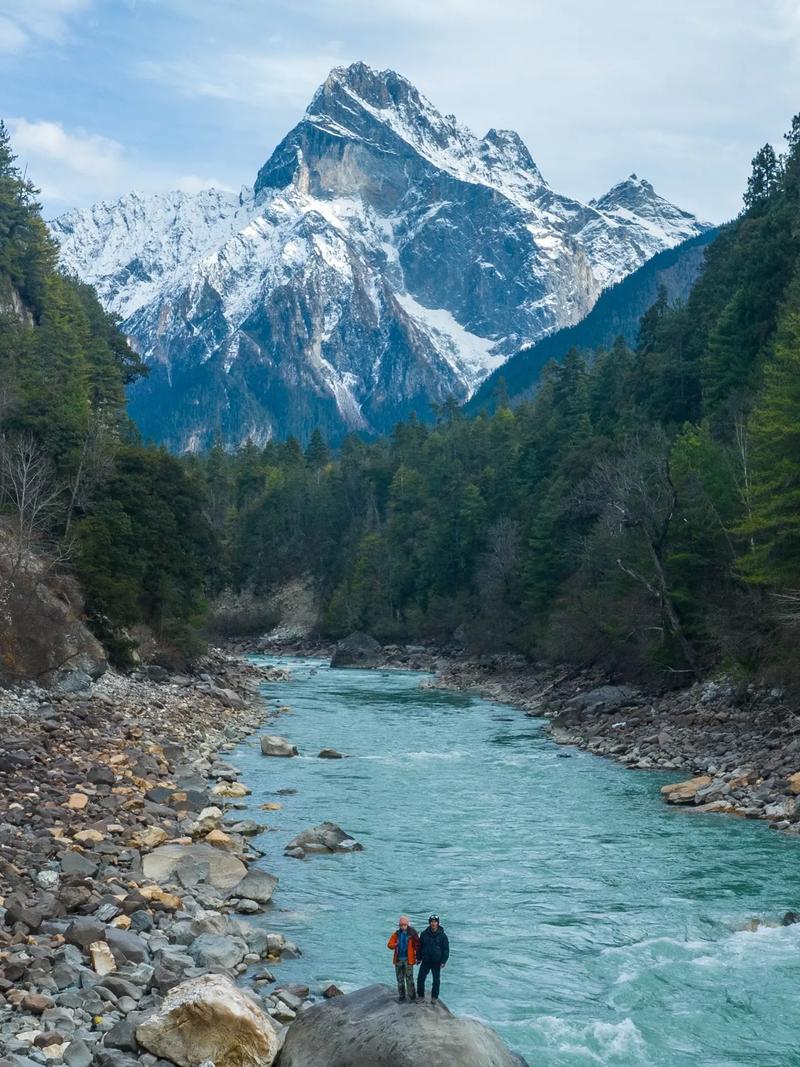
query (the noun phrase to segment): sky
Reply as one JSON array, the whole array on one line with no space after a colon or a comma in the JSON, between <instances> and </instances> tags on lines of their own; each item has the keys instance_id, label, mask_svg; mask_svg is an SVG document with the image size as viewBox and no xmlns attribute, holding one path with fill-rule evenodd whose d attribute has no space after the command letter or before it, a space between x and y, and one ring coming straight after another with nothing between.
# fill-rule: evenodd
<instances>
[{"instance_id":1,"label":"sky","mask_svg":"<svg viewBox=\"0 0 800 1067\"><path fill-rule=\"evenodd\" d=\"M359 60L406 75L443 113L452 113L481 136L490 127L517 129L552 188L586 201L633 172L648 178L663 196L715 223L736 215L754 151L768 140L777 146L800 104L800 0L423 0L0 0L0 116L8 125L19 161L40 189L47 216L131 190L199 189L210 185L237 190L253 181L257 170L299 117L331 67Z\"/></svg>"}]
</instances>

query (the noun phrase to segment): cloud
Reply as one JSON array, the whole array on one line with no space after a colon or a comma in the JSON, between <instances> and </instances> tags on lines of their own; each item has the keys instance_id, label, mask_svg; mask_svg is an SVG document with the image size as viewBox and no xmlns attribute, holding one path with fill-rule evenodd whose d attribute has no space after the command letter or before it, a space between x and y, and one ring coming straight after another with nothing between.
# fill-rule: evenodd
<instances>
[{"instance_id":1,"label":"cloud","mask_svg":"<svg viewBox=\"0 0 800 1067\"><path fill-rule=\"evenodd\" d=\"M60 123L51 121L31 121L17 116L8 120L13 149L21 164L40 189L50 209L55 212L77 205L84 205L118 196L135 188L144 192L162 192L180 189L188 193L195 193L210 188L234 192L230 185L216 178L189 173L178 176L162 168L143 165L119 142L102 135L81 130L70 132Z\"/></svg>"},{"instance_id":2,"label":"cloud","mask_svg":"<svg viewBox=\"0 0 800 1067\"><path fill-rule=\"evenodd\" d=\"M273 105L305 106L327 71L343 62L345 58L338 46L332 44L322 51L289 55L267 56L253 53L231 52L217 54L212 65L202 52L193 59L146 60L138 68L143 76L162 83L188 97L207 97L222 101L242 103L257 107Z\"/></svg>"},{"instance_id":3,"label":"cloud","mask_svg":"<svg viewBox=\"0 0 800 1067\"><path fill-rule=\"evenodd\" d=\"M12 52L21 50L33 40L39 38L50 41L62 40L68 33L70 18L88 8L92 0L18 0L0 0L0 51Z\"/></svg>"},{"instance_id":4,"label":"cloud","mask_svg":"<svg viewBox=\"0 0 800 1067\"><path fill-rule=\"evenodd\" d=\"M24 118L11 118L9 122L14 150L20 158L34 166L41 166L44 171L90 177L101 183L112 183L124 174L123 146L119 142L103 136L80 131L74 134L68 133L60 123L48 121L31 122ZM42 182L43 191L47 192L44 180Z\"/></svg>"},{"instance_id":5,"label":"cloud","mask_svg":"<svg viewBox=\"0 0 800 1067\"><path fill-rule=\"evenodd\" d=\"M237 191L220 179L214 178L206 178L193 174L187 174L179 177L175 183L169 187L175 187L187 193L196 193L208 189L215 189L227 192L235 192Z\"/></svg>"},{"instance_id":6,"label":"cloud","mask_svg":"<svg viewBox=\"0 0 800 1067\"><path fill-rule=\"evenodd\" d=\"M2 15L0 15L0 52L15 52L21 50L27 42L28 38L27 34L22 30L18 24Z\"/></svg>"}]
</instances>

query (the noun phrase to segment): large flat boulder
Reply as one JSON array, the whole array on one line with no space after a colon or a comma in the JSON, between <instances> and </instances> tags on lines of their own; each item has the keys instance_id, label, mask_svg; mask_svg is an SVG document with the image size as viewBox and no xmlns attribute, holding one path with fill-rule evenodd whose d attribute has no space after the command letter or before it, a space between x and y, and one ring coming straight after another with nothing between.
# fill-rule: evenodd
<instances>
[{"instance_id":1,"label":"large flat boulder","mask_svg":"<svg viewBox=\"0 0 800 1067\"><path fill-rule=\"evenodd\" d=\"M349 994L335 997L307 1008L289 1025L278 1067L436 1067L527 1067L525 1060L507 1048L496 1032L474 1019L456 1017L440 1001L437 1005L397 1001L397 994L384 985L373 985Z\"/></svg>"},{"instance_id":2,"label":"large flat boulder","mask_svg":"<svg viewBox=\"0 0 800 1067\"><path fill-rule=\"evenodd\" d=\"M275 1060L279 1047L279 1038L267 1015L229 979L219 975L207 975L180 984L169 990L161 1007L139 1025L136 1031L137 1042L154 1055L183 1067L196 1067L207 1060L217 1067L270 1067Z\"/></svg>"},{"instance_id":3,"label":"large flat boulder","mask_svg":"<svg viewBox=\"0 0 800 1067\"><path fill-rule=\"evenodd\" d=\"M668 804L689 804L694 802L698 793L712 783L711 775L702 775L694 778L677 783L671 783L661 787L660 792Z\"/></svg>"},{"instance_id":4,"label":"large flat boulder","mask_svg":"<svg viewBox=\"0 0 800 1067\"><path fill-rule=\"evenodd\" d=\"M193 868L201 869L205 880L211 885L220 890L230 890L246 876L247 868L243 862L228 852L207 844L200 843L191 845L171 844L162 845L143 857L142 866L145 879L159 883L172 882L180 872L190 873Z\"/></svg>"},{"instance_id":5,"label":"large flat boulder","mask_svg":"<svg viewBox=\"0 0 800 1067\"><path fill-rule=\"evenodd\" d=\"M373 638L363 632L355 632L338 642L333 654L330 665L332 667L359 667L366 668L380 666L384 659L382 646Z\"/></svg>"}]
</instances>

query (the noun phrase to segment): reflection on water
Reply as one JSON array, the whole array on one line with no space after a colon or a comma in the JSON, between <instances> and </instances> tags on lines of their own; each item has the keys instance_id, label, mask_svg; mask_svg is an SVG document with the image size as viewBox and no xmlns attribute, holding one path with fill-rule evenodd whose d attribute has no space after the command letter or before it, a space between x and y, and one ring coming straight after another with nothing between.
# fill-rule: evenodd
<instances>
[{"instance_id":1,"label":"reflection on water","mask_svg":"<svg viewBox=\"0 0 800 1067\"><path fill-rule=\"evenodd\" d=\"M280 966L280 978L335 983L346 989L394 978L385 942L401 911L421 927L432 910L439 913L453 945L451 963L444 973L443 998L454 1010L486 1020L537 1067L595 1064L677 1067L782 1067L800 1063L795 1017L800 999L800 927L740 930L750 916L775 916L800 903L797 843L758 824L711 816L691 816L663 805L657 791L665 776L633 772L581 752L558 749L534 723L500 705L419 687L425 676L414 672L332 671L316 660L291 660L292 682L266 685L265 695L293 709L269 728L298 744L300 758L263 758L255 738L234 753L254 794L248 799L251 817L269 821L272 831L257 840L268 852L261 864L281 878L269 922L301 944L304 957ZM283 857L282 847L298 831L325 819L336 821L365 845L364 853L296 861ZM319 760L316 754L325 746L348 754L347 760ZM260 812L259 804L279 800L279 812Z\"/></svg>"}]
</instances>

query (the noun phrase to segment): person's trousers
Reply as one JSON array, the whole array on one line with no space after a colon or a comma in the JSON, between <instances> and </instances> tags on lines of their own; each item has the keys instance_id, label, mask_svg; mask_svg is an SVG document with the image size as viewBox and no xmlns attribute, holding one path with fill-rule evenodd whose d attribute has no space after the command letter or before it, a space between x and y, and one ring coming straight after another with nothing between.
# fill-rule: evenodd
<instances>
[{"instance_id":1,"label":"person's trousers","mask_svg":"<svg viewBox=\"0 0 800 1067\"><path fill-rule=\"evenodd\" d=\"M407 962L399 962L395 966L398 993L401 998L405 1000L406 995L413 1000L416 996L414 984L413 965Z\"/></svg>"},{"instance_id":2,"label":"person's trousers","mask_svg":"<svg viewBox=\"0 0 800 1067\"><path fill-rule=\"evenodd\" d=\"M430 964L424 961L420 965L417 980L417 995L424 998L426 978L430 972L433 976L431 993L432 999L438 999L440 990L440 976L441 964Z\"/></svg>"}]
</instances>

